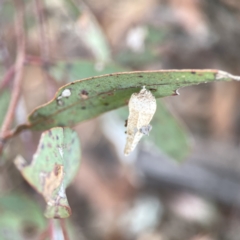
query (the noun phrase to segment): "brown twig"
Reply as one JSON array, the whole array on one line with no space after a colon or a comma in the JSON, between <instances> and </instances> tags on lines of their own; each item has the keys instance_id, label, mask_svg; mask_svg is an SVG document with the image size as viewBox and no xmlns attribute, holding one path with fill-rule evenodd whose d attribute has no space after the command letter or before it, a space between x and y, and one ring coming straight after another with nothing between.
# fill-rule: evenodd
<instances>
[{"instance_id":1,"label":"brown twig","mask_svg":"<svg viewBox=\"0 0 240 240\"><path fill-rule=\"evenodd\" d=\"M54 219L49 219L49 229L48 227L49 231L49 236L51 240L54 240L54 231L55 225L54 227L55 223L54 225Z\"/></svg>"},{"instance_id":2,"label":"brown twig","mask_svg":"<svg viewBox=\"0 0 240 240\"><path fill-rule=\"evenodd\" d=\"M23 68L25 57L25 44L24 23L24 19L23 2L20 0L14 0L15 10L16 8L15 21L15 28L17 43L17 54L16 61L14 67L15 72L14 79L12 94L10 102L7 113L4 120L1 130L0 137L0 153L2 150L5 138L5 136L11 125L13 121L15 111L20 94L21 85L23 73Z\"/></svg>"},{"instance_id":3,"label":"brown twig","mask_svg":"<svg viewBox=\"0 0 240 240\"><path fill-rule=\"evenodd\" d=\"M65 219L59 219L61 228L62 228L62 232L64 237L64 240L69 240L68 233L67 232Z\"/></svg>"}]
</instances>

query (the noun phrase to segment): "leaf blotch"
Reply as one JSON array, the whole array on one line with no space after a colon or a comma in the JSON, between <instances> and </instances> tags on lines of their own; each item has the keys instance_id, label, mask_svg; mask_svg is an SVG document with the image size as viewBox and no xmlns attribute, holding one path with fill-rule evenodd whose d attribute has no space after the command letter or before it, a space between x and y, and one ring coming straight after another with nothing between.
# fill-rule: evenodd
<instances>
[{"instance_id":1,"label":"leaf blotch","mask_svg":"<svg viewBox=\"0 0 240 240\"><path fill-rule=\"evenodd\" d=\"M80 97L85 100L86 99L87 99L89 94L86 90L82 90L80 94Z\"/></svg>"},{"instance_id":2,"label":"leaf blotch","mask_svg":"<svg viewBox=\"0 0 240 240\"><path fill-rule=\"evenodd\" d=\"M61 165L59 164L55 164L54 168L54 172L55 176L58 176L61 172Z\"/></svg>"},{"instance_id":3,"label":"leaf blotch","mask_svg":"<svg viewBox=\"0 0 240 240\"><path fill-rule=\"evenodd\" d=\"M64 104L65 103L61 100L57 100L57 105L59 106L63 106Z\"/></svg>"}]
</instances>

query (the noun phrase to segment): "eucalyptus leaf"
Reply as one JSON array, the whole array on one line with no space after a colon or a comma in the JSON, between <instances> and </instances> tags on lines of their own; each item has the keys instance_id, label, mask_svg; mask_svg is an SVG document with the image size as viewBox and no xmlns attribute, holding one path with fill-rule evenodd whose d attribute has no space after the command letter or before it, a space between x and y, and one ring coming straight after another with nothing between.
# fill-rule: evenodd
<instances>
[{"instance_id":1,"label":"eucalyptus leaf","mask_svg":"<svg viewBox=\"0 0 240 240\"><path fill-rule=\"evenodd\" d=\"M49 218L65 218L71 216L71 210L69 206L65 191L66 188L70 183L77 172L80 161L80 146L77 133L69 128L61 128L59 127L43 132L37 150L30 165L29 166L22 157L18 156L15 160L15 164L23 176L37 191L43 195L47 203L47 208L44 215Z\"/></svg>"},{"instance_id":2,"label":"eucalyptus leaf","mask_svg":"<svg viewBox=\"0 0 240 240\"><path fill-rule=\"evenodd\" d=\"M29 117L29 123L18 128L15 132L18 132L25 128L29 128L33 130L44 130L59 126L72 126L78 123L95 117L105 112L118 108L127 104L132 93L139 92L143 86L152 91L153 95L157 98L174 95L176 95L179 88L219 80L229 81L233 79L239 80L240 78L219 70L161 70L157 71L145 71L118 73L105 75L79 80L66 85L60 88L53 99L45 105L39 107L32 112Z\"/></svg>"}]
</instances>

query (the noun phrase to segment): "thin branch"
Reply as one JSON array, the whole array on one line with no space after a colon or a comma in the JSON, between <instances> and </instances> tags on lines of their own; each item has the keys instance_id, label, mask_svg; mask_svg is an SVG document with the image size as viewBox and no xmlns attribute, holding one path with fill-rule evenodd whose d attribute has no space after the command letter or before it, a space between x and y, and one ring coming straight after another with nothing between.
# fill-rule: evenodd
<instances>
[{"instance_id":1,"label":"thin branch","mask_svg":"<svg viewBox=\"0 0 240 240\"><path fill-rule=\"evenodd\" d=\"M59 219L61 228L62 228L62 232L64 237L64 240L69 240L69 237L67 232L65 219Z\"/></svg>"},{"instance_id":2,"label":"thin branch","mask_svg":"<svg viewBox=\"0 0 240 240\"><path fill-rule=\"evenodd\" d=\"M17 43L17 54L16 61L14 66L15 72L13 87L11 99L6 116L5 117L1 130L0 137L0 153L2 151L5 135L11 126L11 125L13 121L15 111L18 101L20 94L23 72L23 68L25 57L25 42L24 23L24 19L23 2L20 0L14 0L15 10L16 10L15 19L15 28Z\"/></svg>"},{"instance_id":3,"label":"thin branch","mask_svg":"<svg viewBox=\"0 0 240 240\"><path fill-rule=\"evenodd\" d=\"M54 219L49 219L49 229L48 227L49 231L49 236L50 240L54 240L54 226L55 228L54 223Z\"/></svg>"}]
</instances>

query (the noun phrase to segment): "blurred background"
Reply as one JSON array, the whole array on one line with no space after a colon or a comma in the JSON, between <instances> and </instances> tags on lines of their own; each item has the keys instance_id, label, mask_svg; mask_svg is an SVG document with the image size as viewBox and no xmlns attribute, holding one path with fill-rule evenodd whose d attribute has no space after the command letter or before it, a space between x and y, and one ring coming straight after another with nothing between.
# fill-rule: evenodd
<instances>
[{"instance_id":1,"label":"blurred background","mask_svg":"<svg viewBox=\"0 0 240 240\"><path fill-rule=\"evenodd\" d=\"M107 240L238 240L240 235L240 163L239 159L240 129L240 86L238 82L218 82L189 87L180 90L180 95L168 97L158 102L158 111L153 122L153 130L129 157L122 155L126 137L124 125L128 112L126 107L103 115L74 127L81 141L82 156L80 169L75 179L66 192L73 214L68 220L68 230L72 239ZM238 0L87 0L23 0L14 5L12 1L0 0L0 125L2 122L10 101L13 82L11 70L17 56L17 43L19 36L14 28L23 28L26 51L21 94L15 114L15 125L26 122L27 115L36 107L52 99L57 89L61 86L77 79L114 72L142 70L177 69L218 69L240 75L239 65L240 61L240 4ZM30 187L12 163L17 154L21 154L29 163L38 145L40 133L27 131L22 133L8 144L0 163L0 239L45 239L43 233L48 223L43 214L45 204L43 198ZM14 20L18 11L24 14L24 26L18 26Z\"/></svg>"}]
</instances>

